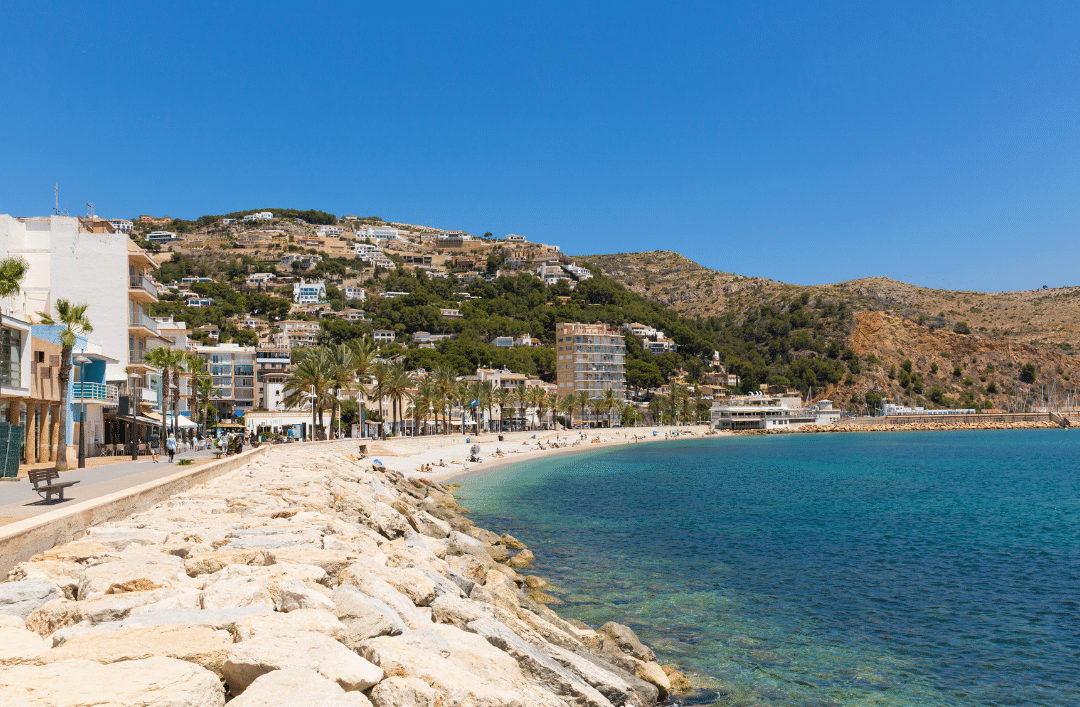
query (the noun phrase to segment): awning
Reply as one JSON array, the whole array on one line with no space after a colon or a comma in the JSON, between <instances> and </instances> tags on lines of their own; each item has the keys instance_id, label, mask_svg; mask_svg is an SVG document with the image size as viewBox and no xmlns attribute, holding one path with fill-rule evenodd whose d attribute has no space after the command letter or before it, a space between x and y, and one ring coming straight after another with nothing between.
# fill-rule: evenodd
<instances>
[{"instance_id":1,"label":"awning","mask_svg":"<svg viewBox=\"0 0 1080 707\"><path fill-rule=\"evenodd\" d=\"M199 426L181 414L178 418L177 426L181 429L195 428ZM167 426L172 427L173 423L173 419L172 415L169 415L166 422Z\"/></svg>"},{"instance_id":2,"label":"awning","mask_svg":"<svg viewBox=\"0 0 1080 707\"><path fill-rule=\"evenodd\" d=\"M160 422L161 420L161 415L152 411L145 413L145 417L155 421Z\"/></svg>"}]
</instances>

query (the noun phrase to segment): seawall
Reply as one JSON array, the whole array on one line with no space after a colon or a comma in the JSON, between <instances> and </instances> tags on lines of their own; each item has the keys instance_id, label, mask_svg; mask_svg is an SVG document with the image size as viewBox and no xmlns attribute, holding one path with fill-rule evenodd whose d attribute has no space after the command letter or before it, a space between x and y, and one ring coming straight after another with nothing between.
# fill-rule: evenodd
<instances>
[{"instance_id":1,"label":"seawall","mask_svg":"<svg viewBox=\"0 0 1080 707\"><path fill-rule=\"evenodd\" d=\"M55 537L57 544L13 564L7 583L0 583L0 694L31 704L140 704L168 695L169 705L374 705L381 707L480 705L642 707L661 701L672 686L667 674L628 628L613 623L597 628L565 621L544 605L544 580L524 574L533 556L518 540L479 528L459 513L450 488L391 470L380 472L356 455L356 441L264 447L231 460L232 469L203 467L201 477L170 478L155 491L131 489L124 498L98 500L99 509L81 509L66 522L40 517L38 531L13 529L22 553Z\"/></svg>"}]
</instances>

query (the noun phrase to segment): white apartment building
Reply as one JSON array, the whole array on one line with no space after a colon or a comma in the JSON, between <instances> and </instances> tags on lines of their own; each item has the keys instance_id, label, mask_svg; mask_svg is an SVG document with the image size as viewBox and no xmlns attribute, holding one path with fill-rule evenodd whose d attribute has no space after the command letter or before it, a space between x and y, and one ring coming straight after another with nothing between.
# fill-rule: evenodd
<instances>
[{"instance_id":1,"label":"white apartment building","mask_svg":"<svg viewBox=\"0 0 1080 707\"><path fill-rule=\"evenodd\" d=\"M321 225L316 228L318 235L323 236L328 236L339 237L345 233L345 229L342 227L334 225Z\"/></svg>"},{"instance_id":2,"label":"white apartment building","mask_svg":"<svg viewBox=\"0 0 1080 707\"><path fill-rule=\"evenodd\" d=\"M255 405L255 368L256 348L229 343L216 346L196 346L195 350L206 363L206 369L213 378L213 384L216 389L220 389L220 395L213 396L211 401L223 417L232 416L234 409L250 410Z\"/></svg>"},{"instance_id":3,"label":"white apartment building","mask_svg":"<svg viewBox=\"0 0 1080 707\"><path fill-rule=\"evenodd\" d=\"M366 292L364 288L360 287L346 287L342 290L347 300L366 300Z\"/></svg>"},{"instance_id":4,"label":"white apartment building","mask_svg":"<svg viewBox=\"0 0 1080 707\"><path fill-rule=\"evenodd\" d=\"M158 288L149 275L159 267L151 256L109 225L110 232L92 232L82 218L67 216L20 218L0 214L0 257L20 256L30 264L16 305L21 313L54 312L56 300L65 299L75 304L87 304L86 316L94 327L93 337L101 343L103 355L118 362L107 364L106 377L111 382L141 377L155 370L143 363L144 352L162 343L159 328L148 312L149 305L158 301Z\"/></svg>"},{"instance_id":5,"label":"white apartment building","mask_svg":"<svg viewBox=\"0 0 1080 707\"><path fill-rule=\"evenodd\" d=\"M256 221L272 220L274 217L272 212L264 212L266 211L249 214L243 217L243 221L249 222Z\"/></svg>"},{"instance_id":6,"label":"white apartment building","mask_svg":"<svg viewBox=\"0 0 1080 707\"><path fill-rule=\"evenodd\" d=\"M579 281L591 279L593 276L590 270L579 266L573 263L568 264L563 268L572 275Z\"/></svg>"},{"instance_id":7,"label":"white apartment building","mask_svg":"<svg viewBox=\"0 0 1080 707\"><path fill-rule=\"evenodd\" d=\"M305 282L302 278L299 283L294 283L293 290L294 303L299 304L315 304L325 302L327 298L325 281Z\"/></svg>"},{"instance_id":8,"label":"white apartment building","mask_svg":"<svg viewBox=\"0 0 1080 707\"><path fill-rule=\"evenodd\" d=\"M131 232L133 225L132 221L124 219L110 219L109 222L116 231L127 234Z\"/></svg>"},{"instance_id":9,"label":"white apartment building","mask_svg":"<svg viewBox=\"0 0 1080 707\"><path fill-rule=\"evenodd\" d=\"M309 269L322 260L322 256L309 254L292 253L282 257L278 265L283 268L290 268L294 262L299 262L302 269Z\"/></svg>"},{"instance_id":10,"label":"white apartment building","mask_svg":"<svg viewBox=\"0 0 1080 707\"><path fill-rule=\"evenodd\" d=\"M389 227L365 226L354 229L357 238L365 238L394 240L400 237L398 229Z\"/></svg>"},{"instance_id":11,"label":"white apartment building","mask_svg":"<svg viewBox=\"0 0 1080 707\"><path fill-rule=\"evenodd\" d=\"M249 286L264 286L277 277L272 273L253 273L246 278L246 284Z\"/></svg>"},{"instance_id":12,"label":"white apartment building","mask_svg":"<svg viewBox=\"0 0 1080 707\"><path fill-rule=\"evenodd\" d=\"M508 234L505 238L506 241L510 243L526 243L526 238L522 235L512 234Z\"/></svg>"},{"instance_id":13,"label":"white apartment building","mask_svg":"<svg viewBox=\"0 0 1080 707\"><path fill-rule=\"evenodd\" d=\"M373 244L363 243L355 243L353 246L353 251L356 256L362 260L369 260L377 254L382 255L381 247Z\"/></svg>"},{"instance_id":14,"label":"white apartment building","mask_svg":"<svg viewBox=\"0 0 1080 707\"><path fill-rule=\"evenodd\" d=\"M375 330L373 333L373 339L375 343L393 343L396 337L395 332L388 330Z\"/></svg>"},{"instance_id":15,"label":"white apartment building","mask_svg":"<svg viewBox=\"0 0 1080 707\"><path fill-rule=\"evenodd\" d=\"M278 338L279 345L289 348L314 346L316 342L316 337L321 328L319 322L303 320L284 320L276 324L282 331Z\"/></svg>"},{"instance_id":16,"label":"white apartment building","mask_svg":"<svg viewBox=\"0 0 1080 707\"><path fill-rule=\"evenodd\" d=\"M155 231L147 234L147 240L153 243L165 243L178 241L179 237L176 233L167 231Z\"/></svg>"}]
</instances>

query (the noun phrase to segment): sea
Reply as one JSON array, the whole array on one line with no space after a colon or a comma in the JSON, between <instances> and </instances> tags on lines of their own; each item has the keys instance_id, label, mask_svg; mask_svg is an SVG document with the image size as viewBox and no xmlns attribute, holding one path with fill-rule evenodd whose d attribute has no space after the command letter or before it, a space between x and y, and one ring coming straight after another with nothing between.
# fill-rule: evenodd
<instances>
[{"instance_id":1,"label":"sea","mask_svg":"<svg viewBox=\"0 0 1080 707\"><path fill-rule=\"evenodd\" d=\"M1080 431L1073 430L979 431L739 436L624 445L527 461L460 478L459 501L477 524L526 542L538 559L529 571L552 583L553 610L596 626L612 620L629 625L655 650L661 663L678 665L698 687L672 704L849 706L1026 705L1080 706Z\"/></svg>"}]
</instances>

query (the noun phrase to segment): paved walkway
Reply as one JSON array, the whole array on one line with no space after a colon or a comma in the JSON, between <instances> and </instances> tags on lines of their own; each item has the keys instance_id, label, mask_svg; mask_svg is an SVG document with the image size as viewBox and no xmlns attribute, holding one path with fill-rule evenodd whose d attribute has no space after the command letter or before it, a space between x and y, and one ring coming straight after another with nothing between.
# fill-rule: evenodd
<instances>
[{"instance_id":1,"label":"paved walkway","mask_svg":"<svg viewBox=\"0 0 1080 707\"><path fill-rule=\"evenodd\" d=\"M182 467L169 463L166 455L156 464L148 457L142 457L136 462L129 461L95 465L80 469L74 469L60 473L60 481L80 481L77 485L66 488L64 502L53 501L47 504L34 490L27 478L0 481L0 525L15 522L24 518L56 510L65 506L110 494L191 468L187 466ZM187 452L177 455L177 459L193 459L197 465L213 460L213 452L207 450L196 452Z\"/></svg>"}]
</instances>

